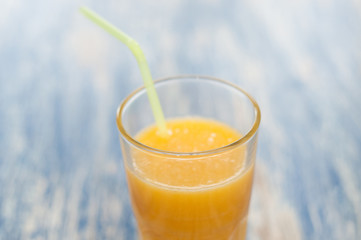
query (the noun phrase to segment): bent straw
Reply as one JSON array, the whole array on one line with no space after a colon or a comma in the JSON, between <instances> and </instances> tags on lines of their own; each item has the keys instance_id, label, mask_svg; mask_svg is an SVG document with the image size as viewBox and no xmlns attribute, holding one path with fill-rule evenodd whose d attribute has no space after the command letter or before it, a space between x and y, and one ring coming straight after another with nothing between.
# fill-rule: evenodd
<instances>
[{"instance_id":1,"label":"bent straw","mask_svg":"<svg viewBox=\"0 0 361 240\"><path fill-rule=\"evenodd\" d=\"M115 37L125 44L131 51L135 57L139 66L144 83L148 96L153 113L158 128L162 134L167 133L166 124L161 106L159 100L158 96L155 90L150 71L144 55L142 50L137 42L110 23L86 7L81 7L80 12L84 14L88 18Z\"/></svg>"}]
</instances>

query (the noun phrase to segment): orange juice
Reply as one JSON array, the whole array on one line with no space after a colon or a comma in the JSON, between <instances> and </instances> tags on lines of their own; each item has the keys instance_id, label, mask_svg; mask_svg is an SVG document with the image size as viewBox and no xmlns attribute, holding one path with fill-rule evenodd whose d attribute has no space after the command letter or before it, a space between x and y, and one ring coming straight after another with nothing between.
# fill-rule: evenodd
<instances>
[{"instance_id":1,"label":"orange juice","mask_svg":"<svg viewBox=\"0 0 361 240\"><path fill-rule=\"evenodd\" d=\"M134 149L132 155L133 160L132 165L126 165L126 170L133 208L138 224L140 237L144 240L212 240L245 239L247 216L253 177L253 163L245 163L246 149L242 146L232 146L232 143L241 137L238 132L223 124L210 120L195 118L186 118L167 121L169 136L159 135L155 126L147 128L138 134L136 139L143 144L153 148L174 153L164 154ZM226 151L214 151L207 153L203 152L220 148L229 144Z\"/></svg>"}]
</instances>

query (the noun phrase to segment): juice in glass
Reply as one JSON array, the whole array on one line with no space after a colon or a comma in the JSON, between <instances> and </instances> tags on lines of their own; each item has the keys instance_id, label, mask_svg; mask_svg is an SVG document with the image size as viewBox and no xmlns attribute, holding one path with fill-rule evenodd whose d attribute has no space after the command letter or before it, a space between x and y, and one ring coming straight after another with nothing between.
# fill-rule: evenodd
<instances>
[{"instance_id":1,"label":"juice in glass","mask_svg":"<svg viewBox=\"0 0 361 240\"><path fill-rule=\"evenodd\" d=\"M140 97L139 91L130 96L121 107L118 112L118 125L122 138L122 147L129 190L133 209L137 222L140 239L147 240L163 239L212 240L244 239L246 234L247 218L252 185L259 118L259 109L254 100L238 89L222 81L211 79L198 79L194 77L168 79L157 89L161 99L170 97L182 93L188 109L181 104L174 109L166 110L168 136L161 135L157 128L146 121L139 123L134 123L141 120L136 118L137 114L144 113L136 99ZM231 100L228 105L221 103L220 107L212 108L204 113L202 107L207 109L206 103L201 102L202 91L212 91L212 97L221 100ZM236 113L230 121L222 121L216 117L220 112L230 116L222 108L229 108L229 113L234 114L234 106L242 107L238 110L244 114L247 109L254 109L250 112L251 117L243 116L243 121L238 122L240 115ZM191 94L188 87L199 89ZM173 88L180 88L181 90L169 93ZM134 105L135 110L130 108L126 103ZM241 93L240 100L234 97ZM226 91L220 90L221 86L225 87ZM242 100L248 104L238 104ZM196 96L195 100L190 98ZM213 93L218 92L219 96ZM236 124L231 124L235 120Z\"/></svg>"}]
</instances>

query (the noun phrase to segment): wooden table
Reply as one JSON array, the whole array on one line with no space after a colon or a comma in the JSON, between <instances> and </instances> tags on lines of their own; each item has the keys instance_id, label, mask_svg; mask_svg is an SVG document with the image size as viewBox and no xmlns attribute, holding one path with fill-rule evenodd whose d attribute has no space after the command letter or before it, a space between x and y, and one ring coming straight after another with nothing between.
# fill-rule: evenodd
<instances>
[{"instance_id":1,"label":"wooden table","mask_svg":"<svg viewBox=\"0 0 361 240\"><path fill-rule=\"evenodd\" d=\"M256 173L249 219L248 239L296 239L361 239L361 2L357 0L251 1L193 1L189 0L159 1L122 0L100 1L43 0L27 1L16 0L0 2L0 239L14 240L21 239L135 239L135 223L129 203L115 118L116 110L121 100L142 83L136 61L125 46L80 15L77 8L82 4L87 5L138 40L146 55L154 78L183 74L211 75L233 82L250 92L260 104L262 115Z\"/></svg>"}]
</instances>

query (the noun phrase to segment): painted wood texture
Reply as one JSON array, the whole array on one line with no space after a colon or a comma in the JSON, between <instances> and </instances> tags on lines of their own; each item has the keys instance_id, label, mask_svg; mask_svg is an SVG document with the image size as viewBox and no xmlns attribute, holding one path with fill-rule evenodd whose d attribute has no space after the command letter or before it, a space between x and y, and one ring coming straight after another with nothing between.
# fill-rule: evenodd
<instances>
[{"instance_id":1,"label":"painted wood texture","mask_svg":"<svg viewBox=\"0 0 361 240\"><path fill-rule=\"evenodd\" d=\"M115 118L117 107L121 100L142 83L135 59L126 47L80 15L77 9L82 5L87 5L138 40L146 55L154 78L183 74L195 74L210 75L228 80L249 91L259 102L262 114L256 174L249 219L248 239L334 239L361 240L361 2L357 0L236 1L206 0L141 1L137 0L81 1L12 0L0 2L0 239L135 239L135 222L130 209Z\"/></svg>"}]
</instances>

